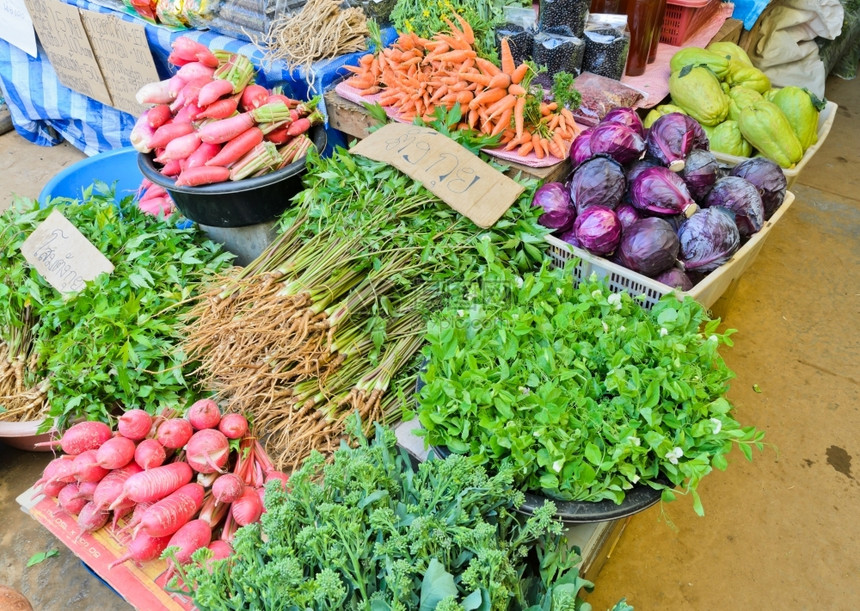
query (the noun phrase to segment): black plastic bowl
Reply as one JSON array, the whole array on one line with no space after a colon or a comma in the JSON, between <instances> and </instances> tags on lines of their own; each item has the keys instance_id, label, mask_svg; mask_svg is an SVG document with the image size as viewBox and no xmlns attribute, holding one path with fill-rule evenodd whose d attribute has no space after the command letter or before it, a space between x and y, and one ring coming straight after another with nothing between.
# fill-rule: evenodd
<instances>
[{"instance_id":1,"label":"black plastic bowl","mask_svg":"<svg viewBox=\"0 0 860 611\"><path fill-rule=\"evenodd\" d=\"M302 177L306 169L305 158L297 160L280 170L258 177L235 181L228 181L195 187L175 186L175 179L160 174L153 160L153 154L139 153L138 165L143 176L167 190L180 211L189 219L203 225L215 227L240 227L273 221L289 206L291 197L302 189ZM311 129L310 136L317 150L323 152L327 143L327 135L322 126L315 126Z\"/></svg>"}]
</instances>

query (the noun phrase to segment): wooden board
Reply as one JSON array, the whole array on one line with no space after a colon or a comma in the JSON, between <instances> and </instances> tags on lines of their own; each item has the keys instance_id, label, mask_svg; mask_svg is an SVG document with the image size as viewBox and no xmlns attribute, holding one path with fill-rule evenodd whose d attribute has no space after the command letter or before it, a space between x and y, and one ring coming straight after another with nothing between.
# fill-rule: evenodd
<instances>
[{"instance_id":1,"label":"wooden board","mask_svg":"<svg viewBox=\"0 0 860 611\"><path fill-rule=\"evenodd\" d=\"M348 139L362 140L369 134L372 127L376 126L376 122L363 107L339 96L334 90L330 90L324 96L330 126L344 133ZM512 177L520 173L527 177L532 177L542 182L563 181L571 170L570 160L568 159L553 166L541 168L533 168L520 164L508 162L502 162L509 167L504 173Z\"/></svg>"}]
</instances>

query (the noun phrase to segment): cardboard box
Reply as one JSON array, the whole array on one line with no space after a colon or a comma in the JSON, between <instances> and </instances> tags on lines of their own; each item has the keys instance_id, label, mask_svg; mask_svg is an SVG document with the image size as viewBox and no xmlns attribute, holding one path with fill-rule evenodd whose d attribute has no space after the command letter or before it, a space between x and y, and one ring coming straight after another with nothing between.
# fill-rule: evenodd
<instances>
[{"instance_id":1,"label":"cardboard box","mask_svg":"<svg viewBox=\"0 0 860 611\"><path fill-rule=\"evenodd\" d=\"M16 499L22 509L52 533L127 602L136 609L150 611L155 609L171 611L191 610L195 608L190 598L167 592L163 589L166 579L167 561L159 560L146 563L139 567L130 560L111 569L107 568L113 561L123 556L125 551L122 539L115 537L109 526L92 533L86 533L76 538L79 531L75 517L60 509L56 499L46 497L31 487Z\"/></svg>"}]
</instances>

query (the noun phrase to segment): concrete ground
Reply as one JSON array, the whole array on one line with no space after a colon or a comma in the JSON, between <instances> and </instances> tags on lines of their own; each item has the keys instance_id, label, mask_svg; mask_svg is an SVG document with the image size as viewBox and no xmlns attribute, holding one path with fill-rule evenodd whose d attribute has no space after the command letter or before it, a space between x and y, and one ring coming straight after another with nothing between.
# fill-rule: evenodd
<instances>
[{"instance_id":1,"label":"concrete ground","mask_svg":"<svg viewBox=\"0 0 860 611\"><path fill-rule=\"evenodd\" d=\"M860 455L860 391L858 385L860 266L860 81L829 80L826 96L840 105L830 136L793 187L798 201L773 230L760 255L722 309L727 326L737 329L734 348L723 353L737 376L730 393L740 421L766 431L769 446L750 463L734 450L727 472L713 472L699 487L707 515L697 518L688 499L653 508L632 518L603 568L588 600L600 611L624 596L637 610L822 609L860 609L860 538L858 468L852 457ZM83 568L74 555L17 507L14 498L36 480L49 455L21 452L0 444L0 582L22 590L40 611L131 608ZM13 133L0 136L0 203L14 193L35 198L45 183L62 168L84 157L67 144L51 148L36 147ZM60 554L28 569L24 565L32 554L58 547Z\"/></svg>"}]
</instances>

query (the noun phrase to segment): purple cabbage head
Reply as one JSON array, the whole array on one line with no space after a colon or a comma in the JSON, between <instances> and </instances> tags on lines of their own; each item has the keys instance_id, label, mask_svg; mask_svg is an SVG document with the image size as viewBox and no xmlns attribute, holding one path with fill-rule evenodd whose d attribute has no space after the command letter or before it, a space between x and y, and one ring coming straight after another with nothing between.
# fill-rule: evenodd
<instances>
[{"instance_id":1,"label":"purple cabbage head","mask_svg":"<svg viewBox=\"0 0 860 611\"><path fill-rule=\"evenodd\" d=\"M702 149L693 149L685 159L685 165L681 174L692 196L697 202L705 197L720 176L720 169L717 159L710 151Z\"/></svg>"},{"instance_id":2,"label":"purple cabbage head","mask_svg":"<svg viewBox=\"0 0 860 611\"><path fill-rule=\"evenodd\" d=\"M787 180L780 166L771 160L764 157L753 157L732 168L729 174L743 178L754 184L758 189L762 199L766 220L770 218L783 202L787 187Z\"/></svg>"},{"instance_id":3,"label":"purple cabbage head","mask_svg":"<svg viewBox=\"0 0 860 611\"><path fill-rule=\"evenodd\" d=\"M621 225L614 211L610 208L600 205L587 207L576 219L574 226L575 236L585 250L597 255L608 255L615 251L621 238Z\"/></svg>"},{"instance_id":4,"label":"purple cabbage head","mask_svg":"<svg viewBox=\"0 0 860 611\"><path fill-rule=\"evenodd\" d=\"M674 171L680 171L684 166L686 157L694 148L709 149L709 140L702 127L695 119L680 113L669 113L658 118L650 127L646 140L646 153Z\"/></svg>"},{"instance_id":5,"label":"purple cabbage head","mask_svg":"<svg viewBox=\"0 0 860 611\"><path fill-rule=\"evenodd\" d=\"M591 137L594 127L589 127L579 133L572 143L570 151L571 163L575 166L580 164L589 158L593 155L590 145Z\"/></svg>"},{"instance_id":6,"label":"purple cabbage head","mask_svg":"<svg viewBox=\"0 0 860 611\"><path fill-rule=\"evenodd\" d=\"M728 176L718 180L705 199L703 205L707 207L723 207L732 210L735 214L735 222L742 238L746 238L759 231L764 223L764 209L759 192L755 185L745 179L735 176Z\"/></svg>"},{"instance_id":7,"label":"purple cabbage head","mask_svg":"<svg viewBox=\"0 0 860 611\"><path fill-rule=\"evenodd\" d=\"M590 147L593 154L606 154L623 164L629 163L642 157L645 149L645 141L637 132L621 123L603 122L594 127L590 139Z\"/></svg>"},{"instance_id":8,"label":"purple cabbage head","mask_svg":"<svg viewBox=\"0 0 860 611\"><path fill-rule=\"evenodd\" d=\"M576 236L576 232L573 226L565 230L558 232L555 234L557 238L576 248L582 248L582 244Z\"/></svg>"},{"instance_id":9,"label":"purple cabbage head","mask_svg":"<svg viewBox=\"0 0 860 611\"><path fill-rule=\"evenodd\" d=\"M634 130L638 135L644 139L645 135L645 129L641 120L634 109L626 107L620 107L610 111L602 118L601 123L616 123L624 125Z\"/></svg>"},{"instance_id":10,"label":"purple cabbage head","mask_svg":"<svg viewBox=\"0 0 860 611\"><path fill-rule=\"evenodd\" d=\"M680 244L680 253L679 258L687 271L711 272L729 260L740 246L740 235L734 219L734 213L727 208L714 207L700 210L689 218L681 227L678 233Z\"/></svg>"},{"instance_id":11,"label":"purple cabbage head","mask_svg":"<svg viewBox=\"0 0 860 611\"><path fill-rule=\"evenodd\" d=\"M572 172L568 183L570 198L579 215L587 208L594 205L602 205L613 209L619 204L626 189L626 181L622 165L611 157L603 155L593 157L578 165Z\"/></svg>"},{"instance_id":12,"label":"purple cabbage head","mask_svg":"<svg viewBox=\"0 0 860 611\"><path fill-rule=\"evenodd\" d=\"M572 226L576 215L576 211L572 204L567 188L561 182L549 182L539 187L536 191L532 202L532 206L539 206L544 210L538 219L538 224L548 228L558 230L564 230Z\"/></svg>"},{"instance_id":13,"label":"purple cabbage head","mask_svg":"<svg viewBox=\"0 0 860 611\"><path fill-rule=\"evenodd\" d=\"M662 166L643 169L630 186L631 203L637 208L648 213L660 215L692 214L697 208L683 179L677 174Z\"/></svg>"},{"instance_id":14,"label":"purple cabbage head","mask_svg":"<svg viewBox=\"0 0 860 611\"><path fill-rule=\"evenodd\" d=\"M620 204L615 210L616 215L618 218L623 230L627 229L628 227L641 218L639 211L630 204Z\"/></svg>"},{"instance_id":15,"label":"purple cabbage head","mask_svg":"<svg viewBox=\"0 0 860 611\"><path fill-rule=\"evenodd\" d=\"M648 168L660 166L659 162L651 158L646 157L635 161L625 166L625 174L627 181L627 190L622 201L631 202L631 186L641 172Z\"/></svg>"},{"instance_id":16,"label":"purple cabbage head","mask_svg":"<svg viewBox=\"0 0 860 611\"><path fill-rule=\"evenodd\" d=\"M655 277L655 280L673 288L683 291L687 291L693 288L693 283L684 271L677 267L671 267L671 268L661 273Z\"/></svg>"},{"instance_id":17,"label":"purple cabbage head","mask_svg":"<svg viewBox=\"0 0 860 611\"><path fill-rule=\"evenodd\" d=\"M669 223L663 219L656 217L647 217L635 222L624 231L619 247L619 259L624 266L646 276L653 277L673 266L677 260L679 249L679 238Z\"/></svg>"}]
</instances>

